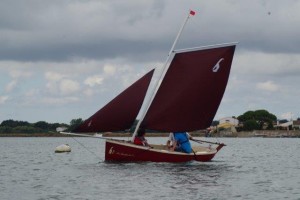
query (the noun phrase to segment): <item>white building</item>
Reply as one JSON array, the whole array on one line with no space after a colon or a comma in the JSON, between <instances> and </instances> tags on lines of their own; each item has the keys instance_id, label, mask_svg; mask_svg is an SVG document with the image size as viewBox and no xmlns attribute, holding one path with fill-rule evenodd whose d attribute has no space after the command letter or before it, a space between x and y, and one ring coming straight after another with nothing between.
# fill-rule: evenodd
<instances>
[{"instance_id":1,"label":"white building","mask_svg":"<svg viewBox=\"0 0 300 200\"><path fill-rule=\"evenodd\" d=\"M66 130L68 128L66 127L57 127L56 130L57 132L61 132Z\"/></svg>"},{"instance_id":2,"label":"white building","mask_svg":"<svg viewBox=\"0 0 300 200\"><path fill-rule=\"evenodd\" d=\"M239 120L235 118L230 117L226 117L221 119L220 118L219 123L220 125L226 123L236 126L238 126L239 122Z\"/></svg>"}]
</instances>

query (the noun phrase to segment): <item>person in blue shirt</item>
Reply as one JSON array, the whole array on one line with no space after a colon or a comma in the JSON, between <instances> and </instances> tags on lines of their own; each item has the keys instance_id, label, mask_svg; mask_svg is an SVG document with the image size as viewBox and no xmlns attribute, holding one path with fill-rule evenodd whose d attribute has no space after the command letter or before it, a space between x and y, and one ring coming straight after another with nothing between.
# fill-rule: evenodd
<instances>
[{"instance_id":1,"label":"person in blue shirt","mask_svg":"<svg viewBox=\"0 0 300 200\"><path fill-rule=\"evenodd\" d=\"M170 133L169 138L167 142L167 147L168 147L170 151L179 151L187 153L191 153L192 152L192 148L189 139L193 139L192 138L187 132L173 132L175 133Z\"/></svg>"}]
</instances>

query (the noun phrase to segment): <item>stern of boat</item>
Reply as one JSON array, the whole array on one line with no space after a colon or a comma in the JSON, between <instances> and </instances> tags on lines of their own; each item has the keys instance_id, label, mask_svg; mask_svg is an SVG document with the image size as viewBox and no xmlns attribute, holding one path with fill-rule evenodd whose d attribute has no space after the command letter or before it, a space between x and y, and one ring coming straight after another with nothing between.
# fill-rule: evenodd
<instances>
[{"instance_id":1,"label":"stern of boat","mask_svg":"<svg viewBox=\"0 0 300 200\"><path fill-rule=\"evenodd\" d=\"M220 143L216 149L218 152L222 147L227 146L223 143Z\"/></svg>"}]
</instances>

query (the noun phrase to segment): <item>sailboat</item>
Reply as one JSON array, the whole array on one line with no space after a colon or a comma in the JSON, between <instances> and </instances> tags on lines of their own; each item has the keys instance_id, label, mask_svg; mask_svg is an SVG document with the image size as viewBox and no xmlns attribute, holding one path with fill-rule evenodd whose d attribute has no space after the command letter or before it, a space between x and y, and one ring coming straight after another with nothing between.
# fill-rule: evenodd
<instances>
[{"instance_id":1,"label":"sailboat","mask_svg":"<svg viewBox=\"0 0 300 200\"><path fill-rule=\"evenodd\" d=\"M187 20L186 20L182 26L172 47L160 76L152 92L149 87L154 71L153 69L138 80L84 122L74 130L75 134L86 136L81 133L86 133L123 131L131 128L140 112L142 113L131 139L130 141L110 138L105 138L105 161L140 162L148 161L155 162L167 162L210 161L225 144L221 143L215 143L209 146L199 145L192 147L192 153L188 153L173 151L169 151L166 145L149 144L151 147L137 145L133 143L134 138L139 128L147 130L154 130L158 132L179 132L194 131L204 129L210 126L222 99L228 81L236 43L224 44L178 50L174 50L175 45ZM147 92L151 93L149 98L145 99ZM190 12L187 18L188 20L192 13Z\"/></svg>"}]
</instances>

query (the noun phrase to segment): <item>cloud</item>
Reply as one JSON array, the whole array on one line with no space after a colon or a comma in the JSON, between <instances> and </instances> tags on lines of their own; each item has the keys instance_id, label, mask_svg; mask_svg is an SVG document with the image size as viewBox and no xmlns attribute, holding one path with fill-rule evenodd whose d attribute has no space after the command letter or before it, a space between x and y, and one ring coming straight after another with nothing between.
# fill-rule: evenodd
<instances>
[{"instance_id":1,"label":"cloud","mask_svg":"<svg viewBox=\"0 0 300 200\"><path fill-rule=\"evenodd\" d=\"M93 96L95 94L94 90L93 90L89 88L87 90L86 88L83 92L83 94L89 97L89 96Z\"/></svg>"},{"instance_id":2,"label":"cloud","mask_svg":"<svg viewBox=\"0 0 300 200\"><path fill-rule=\"evenodd\" d=\"M47 80L46 87L51 94L53 95L57 95L59 94L64 96L72 94L78 92L80 89L80 84L76 81L69 79L66 78L69 76L62 74L64 73L52 72L49 71L45 73L45 79Z\"/></svg>"},{"instance_id":3,"label":"cloud","mask_svg":"<svg viewBox=\"0 0 300 200\"><path fill-rule=\"evenodd\" d=\"M294 53L288 54L276 53L274 54L266 52L256 51L249 50L240 52L237 50L238 55L235 55L233 67L236 72L241 75L249 77L252 79L258 79L262 77L266 77L272 78L276 77L277 80L286 78L288 75L289 77L296 76L300 76L300 66L299 68L300 59L299 54L292 54ZM239 45L236 46L239 48Z\"/></svg>"},{"instance_id":4,"label":"cloud","mask_svg":"<svg viewBox=\"0 0 300 200\"><path fill-rule=\"evenodd\" d=\"M116 67L112 65L108 65L108 64L104 66L103 70L106 75L113 76L114 75L116 71Z\"/></svg>"},{"instance_id":5,"label":"cloud","mask_svg":"<svg viewBox=\"0 0 300 200\"><path fill-rule=\"evenodd\" d=\"M9 71L10 75L13 79L18 79L24 77L28 78L29 77L33 74L29 71L26 71L26 68L23 68L23 70L18 70L12 69L14 70Z\"/></svg>"},{"instance_id":6,"label":"cloud","mask_svg":"<svg viewBox=\"0 0 300 200\"><path fill-rule=\"evenodd\" d=\"M96 85L101 85L103 81L103 78L99 75L93 75L95 76L91 76L85 79L84 84L89 85L87 86L94 87Z\"/></svg>"},{"instance_id":7,"label":"cloud","mask_svg":"<svg viewBox=\"0 0 300 200\"><path fill-rule=\"evenodd\" d=\"M9 96L0 96L0 104L4 104L9 98Z\"/></svg>"},{"instance_id":8,"label":"cloud","mask_svg":"<svg viewBox=\"0 0 300 200\"><path fill-rule=\"evenodd\" d=\"M275 92L279 90L279 88L276 84L271 81L267 81L265 82L257 83L256 86L258 89L270 92Z\"/></svg>"},{"instance_id":9,"label":"cloud","mask_svg":"<svg viewBox=\"0 0 300 200\"><path fill-rule=\"evenodd\" d=\"M50 81L59 81L64 78L64 75L61 74L56 72L46 72L45 74L45 78Z\"/></svg>"},{"instance_id":10,"label":"cloud","mask_svg":"<svg viewBox=\"0 0 300 200\"><path fill-rule=\"evenodd\" d=\"M300 41L299 37L298 20L300 16L299 11L299 3L291 0L273 3L263 3L259 1L240 2L236 1L217 1L218 7L212 3L203 1L187 3L183 1L163 1L151 0L142 2L133 0L128 2L96 1L89 1L47 2L45 6L34 3L21 3L15 0L11 0L11 4L0 7L1 18L0 59L5 60L38 61L66 61L74 58L103 59L121 57L137 60L144 59L148 61L154 58L162 58L162 55L166 55L179 28L181 20L185 17L187 11L192 7L198 12L190 21L191 25L187 26L178 45L183 48L231 41L240 41L240 49L250 49L254 51L274 52L281 53L291 52L300 53L297 45ZM268 15L271 10L272 15Z\"/></svg>"},{"instance_id":11,"label":"cloud","mask_svg":"<svg viewBox=\"0 0 300 200\"><path fill-rule=\"evenodd\" d=\"M46 86L48 94L57 96L58 95L66 96L67 95L73 94L79 91L80 89L80 84L77 82L72 80L66 79L62 80L58 82L55 82L51 81L46 84Z\"/></svg>"},{"instance_id":12,"label":"cloud","mask_svg":"<svg viewBox=\"0 0 300 200\"><path fill-rule=\"evenodd\" d=\"M40 96L40 90L36 89L31 89L27 91L24 93L24 95L25 97L30 98L36 98L39 94Z\"/></svg>"},{"instance_id":13,"label":"cloud","mask_svg":"<svg viewBox=\"0 0 300 200\"><path fill-rule=\"evenodd\" d=\"M45 97L41 99L41 102L45 104L52 105L61 105L71 103L78 102L80 99L78 97L74 97L70 96L72 97L58 97L60 98L56 97L57 98L53 97Z\"/></svg>"},{"instance_id":14,"label":"cloud","mask_svg":"<svg viewBox=\"0 0 300 200\"><path fill-rule=\"evenodd\" d=\"M6 85L5 90L6 92L10 92L14 90L18 85L18 84L20 81L21 80L29 78L32 76L32 72L29 70L23 67L20 70L12 68L9 68L8 70L9 76L13 79Z\"/></svg>"},{"instance_id":15,"label":"cloud","mask_svg":"<svg viewBox=\"0 0 300 200\"><path fill-rule=\"evenodd\" d=\"M282 120L283 119L287 119L288 120L293 119L294 115L292 112L287 112L282 114L281 115Z\"/></svg>"},{"instance_id":16,"label":"cloud","mask_svg":"<svg viewBox=\"0 0 300 200\"><path fill-rule=\"evenodd\" d=\"M6 92L10 92L16 87L18 82L16 81L18 80L12 80L11 82L6 85L5 90Z\"/></svg>"},{"instance_id":17,"label":"cloud","mask_svg":"<svg viewBox=\"0 0 300 200\"><path fill-rule=\"evenodd\" d=\"M93 111L92 105L103 105L112 95L117 94L154 67L161 67L164 62L181 24L190 8L196 10L196 15L190 18L175 48L179 49L227 42L238 41L228 85L221 104L219 116L239 115L248 109L256 109L265 108L280 115L288 111L296 111L300 94L296 86L300 84L300 51L299 47L300 39L300 29L298 25L300 17L300 2L294 0L274 1L257 0L245 2L230 0L202 1L158 0L140 1L136 0L122 1L83 1L79 0L67 1L48 1L38 2L30 0L25 2L17 0L2 0L0 8L0 80L2 104L1 113L4 117L9 115L15 107L25 100L29 106L36 104L43 104L41 114L46 111L50 105L62 105L68 102L70 107L63 107L71 120L71 111L75 106L88 104ZM81 109L82 114L87 116L86 109ZM23 119L27 120L28 115L24 114ZM39 110L38 106L33 110Z\"/></svg>"},{"instance_id":18,"label":"cloud","mask_svg":"<svg viewBox=\"0 0 300 200\"><path fill-rule=\"evenodd\" d=\"M62 95L67 95L75 93L79 91L80 90L80 86L78 82L72 80L66 79L65 79L60 82L60 88L59 88Z\"/></svg>"}]
</instances>

